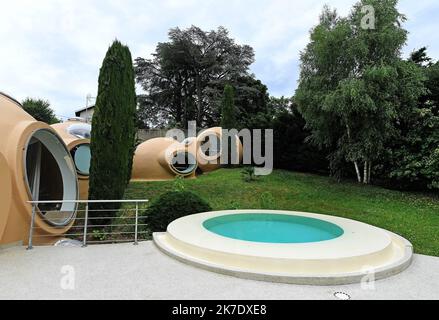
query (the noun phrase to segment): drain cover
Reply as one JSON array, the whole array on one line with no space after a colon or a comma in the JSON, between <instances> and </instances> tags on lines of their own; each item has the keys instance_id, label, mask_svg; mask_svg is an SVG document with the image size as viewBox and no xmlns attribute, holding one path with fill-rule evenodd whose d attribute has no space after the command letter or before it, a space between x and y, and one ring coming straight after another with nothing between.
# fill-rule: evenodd
<instances>
[{"instance_id":1,"label":"drain cover","mask_svg":"<svg viewBox=\"0 0 439 320\"><path fill-rule=\"evenodd\" d=\"M54 246L63 247L80 247L82 246L82 242L76 240L68 239L64 239L57 241L54 245Z\"/></svg>"},{"instance_id":2,"label":"drain cover","mask_svg":"<svg viewBox=\"0 0 439 320\"><path fill-rule=\"evenodd\" d=\"M337 299L342 300L350 300L351 298L352 297L348 294L343 292L335 292L334 295Z\"/></svg>"}]
</instances>

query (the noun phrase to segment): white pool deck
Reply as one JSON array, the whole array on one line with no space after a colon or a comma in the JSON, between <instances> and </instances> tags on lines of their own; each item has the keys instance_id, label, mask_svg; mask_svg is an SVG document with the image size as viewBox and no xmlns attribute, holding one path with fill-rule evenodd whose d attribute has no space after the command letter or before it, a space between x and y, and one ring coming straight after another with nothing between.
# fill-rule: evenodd
<instances>
[{"instance_id":1,"label":"white pool deck","mask_svg":"<svg viewBox=\"0 0 439 320\"><path fill-rule=\"evenodd\" d=\"M376 279L382 279L405 270L411 264L413 252L412 244L405 239L391 232L360 222L339 217L311 213L287 211L263 210L264 213L321 220L341 227L345 231L341 236L327 241L304 243L262 243L238 240L221 236L207 230L202 224L213 218L232 216L239 214L259 215L261 210L231 210L196 214L183 217L173 222L169 225L166 233L154 233L154 241L162 251L179 260L207 270L249 279L294 284L326 285L359 283L364 278L366 270L374 270Z\"/></svg>"},{"instance_id":2,"label":"white pool deck","mask_svg":"<svg viewBox=\"0 0 439 320\"><path fill-rule=\"evenodd\" d=\"M13 247L0 250L0 299L186 299L226 299L240 300L245 299L300 299L335 300L334 292L340 291L350 294L353 300L374 299L432 299L439 300L439 258L420 255L415 255L411 266L401 274L383 280L375 281L375 290L364 290L359 284L339 286L309 286L271 283L241 279L214 273L193 267L174 260L157 249L153 243L148 241L135 246L131 244L99 245L82 248L48 247L38 247L28 252L22 247ZM74 271L74 290L62 289L61 283L66 283L66 272Z\"/></svg>"}]
</instances>

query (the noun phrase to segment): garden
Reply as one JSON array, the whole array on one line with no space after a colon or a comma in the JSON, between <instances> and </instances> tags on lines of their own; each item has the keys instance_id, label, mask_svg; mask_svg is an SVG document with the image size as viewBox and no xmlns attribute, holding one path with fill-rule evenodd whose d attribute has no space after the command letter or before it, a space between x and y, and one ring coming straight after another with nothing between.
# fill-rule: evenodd
<instances>
[{"instance_id":1,"label":"garden","mask_svg":"<svg viewBox=\"0 0 439 320\"><path fill-rule=\"evenodd\" d=\"M163 194L179 192L190 192L204 200L202 205L195 208L185 207L180 198L166 202L165 208L173 207L176 216L168 217L161 215L156 218L165 225L174 219L184 215L187 211L204 212L206 208L204 201L214 210L257 209L290 210L334 215L360 221L392 231L406 238L412 242L416 253L428 255L439 256L439 200L437 196L420 193L412 193L390 190L380 187L360 185L353 181L340 183L334 179L319 175L278 170L268 176L258 178L250 183L243 175L242 168L236 169L223 169L204 175L192 180L184 180L156 182L134 182L129 185L125 197L129 199L149 198L153 203L159 201ZM153 231L165 231L159 228ZM195 210L201 207L200 211Z\"/></svg>"}]
</instances>

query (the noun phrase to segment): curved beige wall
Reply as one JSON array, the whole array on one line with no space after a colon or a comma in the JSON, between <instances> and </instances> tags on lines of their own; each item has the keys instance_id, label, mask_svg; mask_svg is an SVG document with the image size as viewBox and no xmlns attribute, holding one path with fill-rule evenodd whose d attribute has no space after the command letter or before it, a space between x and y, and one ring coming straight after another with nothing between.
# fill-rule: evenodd
<instances>
[{"instance_id":1,"label":"curved beige wall","mask_svg":"<svg viewBox=\"0 0 439 320\"><path fill-rule=\"evenodd\" d=\"M210 172L219 169L221 166L222 144L222 127L213 127L215 128L210 128L203 131L198 135L196 139L197 143L197 156L198 166L202 172ZM216 137L220 143L219 148L219 153L215 155L206 155L203 151L201 145L202 143L208 136L210 140L211 138ZM240 137L236 137L236 151L241 162L243 154L243 149L242 144L239 138Z\"/></svg>"},{"instance_id":2,"label":"curved beige wall","mask_svg":"<svg viewBox=\"0 0 439 320\"><path fill-rule=\"evenodd\" d=\"M2 180L1 185L2 189L0 197L0 245L18 242L20 241L27 242L31 217L31 205L26 202L32 199L27 183L27 179L25 171L25 150L31 136L38 130L44 129L51 132L56 135L55 131L48 125L37 121L23 110L17 102L10 98L0 93L0 108L2 115L0 120L0 169ZM48 236L46 235L60 236L68 230L72 225L75 219L71 219L70 223L61 227L54 227L43 220L44 219L37 213L35 221L35 236ZM51 242L55 239L51 237L49 238L40 238L40 243ZM74 167L73 160L66 158L65 161Z\"/></svg>"},{"instance_id":3,"label":"curved beige wall","mask_svg":"<svg viewBox=\"0 0 439 320\"><path fill-rule=\"evenodd\" d=\"M187 174L180 174L174 170L171 164L172 156L177 152L188 152L195 157L193 153L184 145L171 138L156 138L146 141L138 146L135 152L133 161L132 178L131 176L132 181L152 181L169 180L173 179L178 175L191 178L195 176L196 166L193 171Z\"/></svg>"},{"instance_id":4,"label":"curved beige wall","mask_svg":"<svg viewBox=\"0 0 439 320\"><path fill-rule=\"evenodd\" d=\"M210 172L221 168L221 151L222 127L213 127L205 130L199 134L197 138L189 138L180 143L171 138L157 138L149 140L139 145L136 149L133 161L132 181L150 181L171 180L180 175L186 177L192 178L196 177L196 167L190 174L180 174L174 170L170 164L172 156L175 152L185 151L195 157L197 165L201 172ZM218 154L212 155L206 155L201 148L202 143L208 137L217 137L220 144ZM236 139L236 147L240 162L242 159L242 144L237 136Z\"/></svg>"},{"instance_id":5,"label":"curved beige wall","mask_svg":"<svg viewBox=\"0 0 439 320\"><path fill-rule=\"evenodd\" d=\"M80 123L85 123L81 121L74 121L70 120L65 122L52 125L52 127L58 134L64 142L70 152L77 146L85 144L90 145L90 139L82 139L70 134L67 129L72 125ZM79 198L82 200L88 200L89 180L89 175L84 175L77 171L79 190Z\"/></svg>"},{"instance_id":6,"label":"curved beige wall","mask_svg":"<svg viewBox=\"0 0 439 320\"><path fill-rule=\"evenodd\" d=\"M1 181L0 204L0 240L2 237L6 226L8 215L6 214L2 214L10 211L11 203L12 190L11 179L11 174L6 159L0 151L0 173Z\"/></svg>"}]
</instances>

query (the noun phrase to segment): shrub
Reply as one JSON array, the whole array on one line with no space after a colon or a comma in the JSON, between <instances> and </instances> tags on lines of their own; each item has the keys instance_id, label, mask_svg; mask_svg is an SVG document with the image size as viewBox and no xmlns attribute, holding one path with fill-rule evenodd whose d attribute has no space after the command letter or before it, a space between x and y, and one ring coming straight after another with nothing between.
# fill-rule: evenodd
<instances>
[{"instance_id":1,"label":"shrub","mask_svg":"<svg viewBox=\"0 0 439 320\"><path fill-rule=\"evenodd\" d=\"M234 200L233 200L224 208L227 210L239 210L240 208L240 203L238 201Z\"/></svg>"},{"instance_id":2,"label":"shrub","mask_svg":"<svg viewBox=\"0 0 439 320\"><path fill-rule=\"evenodd\" d=\"M245 167L241 172L242 179L246 182L251 182L256 180L257 178L257 176L255 174L255 167Z\"/></svg>"},{"instance_id":3,"label":"shrub","mask_svg":"<svg viewBox=\"0 0 439 320\"><path fill-rule=\"evenodd\" d=\"M146 221L151 232L161 232L166 231L168 225L173 221L181 217L193 214L211 211L212 209L208 203L197 195L188 191L172 191L163 194L152 203L148 210Z\"/></svg>"},{"instance_id":4,"label":"shrub","mask_svg":"<svg viewBox=\"0 0 439 320\"><path fill-rule=\"evenodd\" d=\"M184 178L181 176L176 176L175 180L174 178L174 183L173 187L174 189L173 191L181 192L185 190Z\"/></svg>"}]
</instances>

